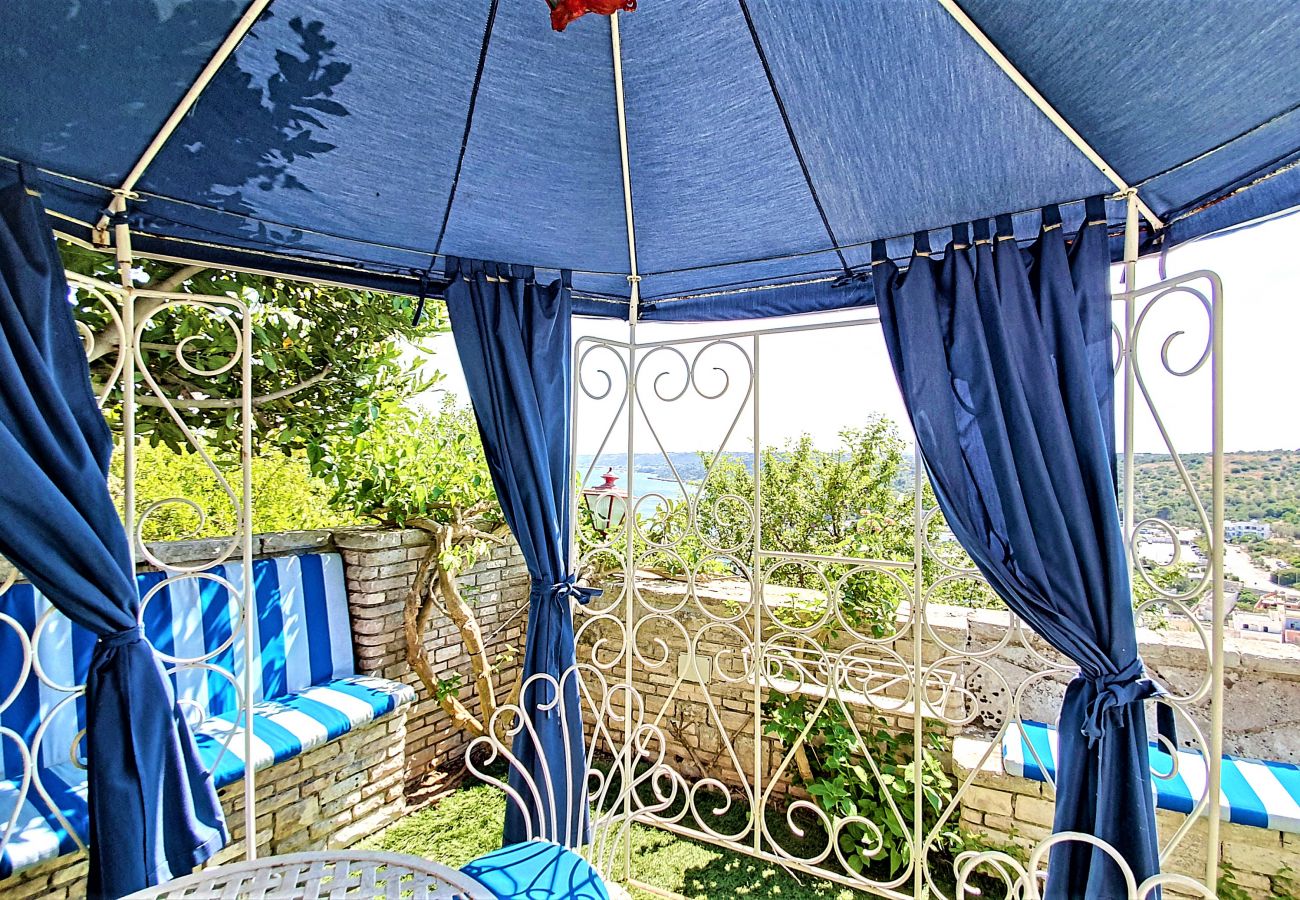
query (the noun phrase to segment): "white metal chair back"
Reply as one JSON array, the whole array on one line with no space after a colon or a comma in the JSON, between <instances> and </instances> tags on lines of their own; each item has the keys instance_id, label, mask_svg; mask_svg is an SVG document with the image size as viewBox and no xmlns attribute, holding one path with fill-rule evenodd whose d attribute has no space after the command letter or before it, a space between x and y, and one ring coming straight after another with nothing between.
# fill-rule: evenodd
<instances>
[{"instance_id":1,"label":"white metal chair back","mask_svg":"<svg viewBox=\"0 0 1300 900\"><path fill-rule=\"evenodd\" d=\"M567 835L557 842L582 855L602 877L616 876L615 866L633 823L654 817L660 822L674 804L683 806L688 792L685 780L666 763L667 742L657 723L647 720L646 703L636 687L623 683L609 684L603 672L592 664L579 664L566 669L559 679L543 673L532 676L522 684L519 697L529 697L539 685L543 696L558 698L545 711L566 718L574 713L564 708L565 688L570 680L576 680L586 738L586 783L581 790L559 790L545 779L539 784L514 751L515 740L523 733L541 761L547 756L536 732L528 726L517 703L500 706L488 724L488 734L472 740L466 757L468 768L482 780L499 788L522 814L531 841L545 838L536 832L529 809L550 809L556 796L570 804L585 803L589 815L590 837ZM553 810L552 820L563 822L578 819L578 811L571 808ZM509 775L501 776L501 763L522 782L522 791L511 785ZM568 767L545 766L554 774Z\"/></svg>"}]
</instances>

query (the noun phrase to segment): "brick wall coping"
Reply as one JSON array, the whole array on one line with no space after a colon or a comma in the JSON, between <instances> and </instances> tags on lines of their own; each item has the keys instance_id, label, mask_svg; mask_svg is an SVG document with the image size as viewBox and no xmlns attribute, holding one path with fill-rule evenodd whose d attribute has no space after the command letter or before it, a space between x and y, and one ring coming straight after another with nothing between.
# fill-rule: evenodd
<instances>
[{"instance_id":1,"label":"brick wall coping","mask_svg":"<svg viewBox=\"0 0 1300 900\"><path fill-rule=\"evenodd\" d=\"M342 528L277 532L254 535L252 539L254 559L297 554L333 552L339 550L376 550L429 544L429 535L418 529L397 529L378 526L354 526ZM206 538L194 540L166 542L151 542L146 545L153 557L171 565L191 564L213 560L229 546L229 538Z\"/></svg>"}]
</instances>

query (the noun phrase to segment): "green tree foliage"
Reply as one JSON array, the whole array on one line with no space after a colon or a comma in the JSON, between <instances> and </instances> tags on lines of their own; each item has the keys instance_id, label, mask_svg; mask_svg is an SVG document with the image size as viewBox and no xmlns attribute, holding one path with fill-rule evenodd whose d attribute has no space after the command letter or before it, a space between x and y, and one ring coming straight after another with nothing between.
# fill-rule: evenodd
<instances>
[{"instance_id":1,"label":"green tree foliage","mask_svg":"<svg viewBox=\"0 0 1300 900\"><path fill-rule=\"evenodd\" d=\"M423 339L448 329L444 305L428 304L421 325L412 326L413 304L409 298L141 259L136 280L141 286L193 295L196 303L171 304L142 298L136 302L136 322L143 325L142 348L151 376L179 409L187 426L217 453L239 449L238 405L242 380L239 366L226 367L237 347L239 320L218 303L203 308L204 298L235 297L248 304L253 335L251 384L257 447L293 454L348 428L359 405L400 400L427 389L440 376L423 374L415 349ZM92 380L100 387L112 376L121 340L104 305L87 291L77 290L75 315L95 341L90 355ZM137 434L178 451L187 443L182 431L141 375L137 375ZM113 258L65 243L60 246L67 269L116 283ZM112 396L105 411L114 421L121 411ZM190 368L213 374L196 375L178 360L179 351Z\"/></svg>"},{"instance_id":2,"label":"green tree foliage","mask_svg":"<svg viewBox=\"0 0 1300 900\"><path fill-rule=\"evenodd\" d=\"M237 532L239 505L242 501L242 479L237 459L218 453L207 458L195 451L175 451L166 446L141 444L136 450L136 518L142 523L144 541L168 541L233 535ZM270 453L254 457L251 464L253 495L253 531L257 533L335 527L355 524L359 519L332 506L326 485L312 476L303 453ZM108 484L119 509L123 501L124 457L120 451L114 455ZM172 498L184 498L185 503L161 502ZM218 479L213 466L225 479Z\"/></svg>"},{"instance_id":3,"label":"green tree foliage","mask_svg":"<svg viewBox=\"0 0 1300 900\"><path fill-rule=\"evenodd\" d=\"M404 629L408 661L456 725L475 736L484 734L498 705L494 677L514 659L510 655L489 661L472 596L461 590L456 575L472 565L493 544L503 543L501 516L471 410L448 403L434 413L391 401L363 403L350 423L327 440L307 448L313 471L332 488L332 503L358 516L392 526L419 528L429 533L432 547L418 569L404 607ZM435 675L424 639L434 612L441 612L456 625L470 661L471 679L482 711L476 717L459 697L465 679L460 673L445 677Z\"/></svg>"},{"instance_id":4,"label":"green tree foliage","mask_svg":"<svg viewBox=\"0 0 1300 900\"><path fill-rule=\"evenodd\" d=\"M1280 560L1284 566L1295 567L1300 567L1300 546L1293 539L1276 537L1268 540L1258 540L1250 542L1244 548L1253 562L1259 567L1267 567L1271 560Z\"/></svg>"},{"instance_id":5,"label":"green tree foliage","mask_svg":"<svg viewBox=\"0 0 1300 900\"><path fill-rule=\"evenodd\" d=\"M307 449L313 471L331 487L333 503L355 515L397 527L449 524L482 517L490 529L501 521L472 410L449 401L432 411L395 402L363 404L348 424L329 439Z\"/></svg>"},{"instance_id":6,"label":"green tree foliage","mask_svg":"<svg viewBox=\"0 0 1300 900\"><path fill-rule=\"evenodd\" d=\"M762 502L761 541L765 550L910 563L915 556L915 499L913 491L898 489L905 466L904 446L895 423L883 416L871 416L862 427L842 430L839 450L819 450L807 434L781 447L765 447L759 457ZM839 582L838 602L846 620L878 637L894 632L894 613L914 594L910 570L883 571L832 565L821 570L829 580ZM747 538L755 489L753 473L737 458L721 457L702 485L697 510L697 528L713 546L737 547ZM1000 600L979 580L966 577L946 578L952 567L971 568L974 564L951 538L940 515L929 517L924 528L931 552L924 555L922 570L929 602L980 607L1000 605ZM781 565L768 572L767 583L800 588L824 588L821 574L806 565ZM800 616L819 615L819 611L790 609L776 614L798 626ZM685 514L677 507L663 515L659 527L672 534L674 518ZM926 509L935 504L927 484L922 494ZM703 548L687 546L687 556L707 555Z\"/></svg>"},{"instance_id":7,"label":"green tree foliage","mask_svg":"<svg viewBox=\"0 0 1300 900\"><path fill-rule=\"evenodd\" d=\"M1300 568L1284 568L1273 573L1272 578L1273 582L1280 586L1289 587L1300 583Z\"/></svg>"},{"instance_id":8,"label":"green tree foliage","mask_svg":"<svg viewBox=\"0 0 1300 900\"><path fill-rule=\"evenodd\" d=\"M940 728L928 728L923 734L924 746L916 753L912 732L893 730L883 718L870 716L870 722L851 721L839 703L828 703L818 710L818 700L797 694L775 694L769 698L770 718L765 722L764 731L779 738L787 747L805 747L808 766L795 776L831 820L845 821L835 836L851 871L885 880L897 876L911 860L910 835L917 821L916 788L920 778L921 824L927 835L953 798L954 784L940 762L949 745ZM949 825L936 836L930 851L941 853L957 851L964 840L957 827Z\"/></svg>"},{"instance_id":9,"label":"green tree foliage","mask_svg":"<svg viewBox=\"0 0 1300 900\"><path fill-rule=\"evenodd\" d=\"M1276 530L1291 538L1300 522L1300 450L1271 450L1228 453L1225 457L1225 517L1231 521L1258 519L1275 523ZM1136 504L1138 518L1159 517L1181 527L1202 528L1192 498L1170 457L1163 454L1137 454L1134 463ZM1208 510L1211 499L1212 458L1207 454L1184 454L1182 459L1197 494Z\"/></svg>"},{"instance_id":10,"label":"green tree foliage","mask_svg":"<svg viewBox=\"0 0 1300 900\"><path fill-rule=\"evenodd\" d=\"M895 480L902 466L904 446L892 421L882 416L873 416L864 427L843 430L840 434L843 449L835 451L818 450L806 434L781 448L765 448L760 457L763 509L761 526L763 548L786 552L814 552L834 555L889 559L911 559L913 541L912 494L898 491ZM753 498L753 475L734 459L724 458L704 485L703 507L707 510L726 496ZM723 506L707 524L729 545L739 540Z\"/></svg>"}]
</instances>

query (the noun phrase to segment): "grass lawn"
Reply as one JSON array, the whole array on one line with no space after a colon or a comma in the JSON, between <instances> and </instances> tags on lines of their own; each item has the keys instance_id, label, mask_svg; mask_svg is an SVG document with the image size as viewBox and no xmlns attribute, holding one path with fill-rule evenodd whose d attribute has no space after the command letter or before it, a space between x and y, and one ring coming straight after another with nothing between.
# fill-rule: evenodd
<instances>
[{"instance_id":1,"label":"grass lawn","mask_svg":"<svg viewBox=\"0 0 1300 900\"><path fill-rule=\"evenodd\" d=\"M634 826L631 862L633 878L699 900L736 897L776 897L789 900L856 900L866 895L800 873L797 878L780 867L733 852L646 827ZM456 868L484 853L498 848L505 808L504 794L488 786L479 784L460 789L427 808L407 816L365 843L363 847L426 857ZM650 898L649 894L633 890L633 897Z\"/></svg>"}]
</instances>

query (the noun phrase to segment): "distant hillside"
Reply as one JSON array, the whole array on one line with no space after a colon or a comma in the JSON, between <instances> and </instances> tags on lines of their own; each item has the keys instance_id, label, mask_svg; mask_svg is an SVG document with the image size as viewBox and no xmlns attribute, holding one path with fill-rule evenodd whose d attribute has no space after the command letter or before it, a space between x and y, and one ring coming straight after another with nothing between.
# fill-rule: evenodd
<instances>
[{"instance_id":1,"label":"distant hillside","mask_svg":"<svg viewBox=\"0 0 1300 900\"><path fill-rule=\"evenodd\" d=\"M1300 528L1300 450L1272 450L1231 453L1226 456L1226 518L1231 521L1255 518L1275 523L1285 523ZM1165 454L1138 454L1135 459L1137 514L1139 518L1161 517L1178 526L1199 527L1194 507L1171 458ZM1185 454L1183 460L1204 504L1210 503L1211 462L1208 454ZM697 452L673 452L668 455L680 476L688 482L702 480L706 466ZM642 475L667 480L672 479L672 471L665 456L659 453L638 453L635 458L635 470ZM608 465L621 473L627 462L622 454L604 454L595 469L601 470ZM909 490L912 482L911 454L907 452L898 485L899 490ZM749 452L728 452L730 456L752 470L753 454ZM590 454L578 457L577 464L584 472L592 460Z\"/></svg>"},{"instance_id":2,"label":"distant hillside","mask_svg":"<svg viewBox=\"0 0 1300 900\"><path fill-rule=\"evenodd\" d=\"M1232 453L1225 456L1226 472L1225 516L1230 521L1257 519L1300 526L1300 450L1273 450ZM1137 514L1140 518L1159 516L1179 526L1199 526L1192 502L1171 458L1163 454L1140 454L1135 457L1135 487ZM1211 461L1209 454L1185 454L1182 458L1203 504L1210 505Z\"/></svg>"},{"instance_id":3,"label":"distant hillside","mask_svg":"<svg viewBox=\"0 0 1300 900\"><path fill-rule=\"evenodd\" d=\"M693 482L703 479L708 458L702 459L699 452L671 452L666 457L660 453L637 453L634 459L634 469L637 473L658 479L669 480L673 478L672 466L676 468L677 473L684 481ZM592 467L597 474L608 466L620 473L626 466L626 454L608 453L602 455L596 466ZM912 455L910 450L904 454L897 485L899 490L910 490L912 486ZM724 455L737 460L749 470L753 470L753 452L729 452ZM589 454L578 456L575 465L584 473L591 465L593 457Z\"/></svg>"},{"instance_id":4,"label":"distant hillside","mask_svg":"<svg viewBox=\"0 0 1300 900\"><path fill-rule=\"evenodd\" d=\"M660 479L669 480L673 478L673 466L681 478L689 483L704 478L706 464L697 452L670 452L667 458L661 453L637 453L634 458L634 469L637 473ZM620 471L626 467L626 454L604 453L594 468L598 473L608 466ZM752 472L753 458L752 452L730 452L726 455L739 461ZM592 456L588 454L577 457L576 466L584 472L591 464Z\"/></svg>"}]
</instances>

